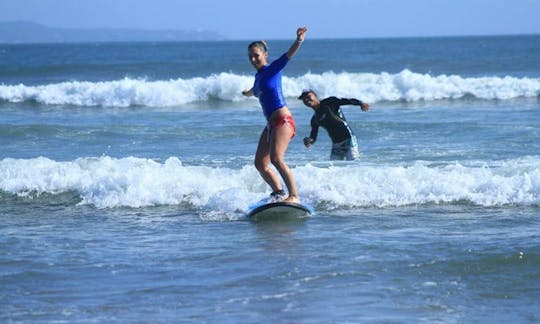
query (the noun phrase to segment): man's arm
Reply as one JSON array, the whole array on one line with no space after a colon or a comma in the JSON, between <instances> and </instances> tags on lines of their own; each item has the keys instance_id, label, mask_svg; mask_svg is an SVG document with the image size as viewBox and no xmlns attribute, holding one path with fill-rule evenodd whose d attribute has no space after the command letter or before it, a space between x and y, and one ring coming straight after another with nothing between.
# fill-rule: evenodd
<instances>
[{"instance_id":1,"label":"man's arm","mask_svg":"<svg viewBox=\"0 0 540 324\"><path fill-rule=\"evenodd\" d=\"M314 116L311 121L311 132L309 137L305 137L303 141L304 141L304 145L308 148L313 144L315 143L316 139L317 139L319 126L318 125L314 120Z\"/></svg>"},{"instance_id":2,"label":"man's arm","mask_svg":"<svg viewBox=\"0 0 540 324\"><path fill-rule=\"evenodd\" d=\"M351 99L345 98L339 98L341 99L335 98L336 101L339 106L346 105L353 105L360 106L362 111L368 111L370 107L368 103L363 102L360 100L352 98Z\"/></svg>"}]
</instances>

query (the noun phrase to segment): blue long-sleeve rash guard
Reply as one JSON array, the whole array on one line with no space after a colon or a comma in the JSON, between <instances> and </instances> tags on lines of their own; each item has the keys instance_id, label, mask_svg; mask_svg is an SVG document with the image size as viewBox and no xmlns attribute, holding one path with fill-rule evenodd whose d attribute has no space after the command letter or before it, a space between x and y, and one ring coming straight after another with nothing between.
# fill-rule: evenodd
<instances>
[{"instance_id":1,"label":"blue long-sleeve rash guard","mask_svg":"<svg viewBox=\"0 0 540 324\"><path fill-rule=\"evenodd\" d=\"M289 60L286 53L268 65L266 65L256 73L253 89L254 95L258 98L263 110L263 112L267 120L268 120L273 112L287 105L282 90L282 83L281 81L282 77L281 70L285 67Z\"/></svg>"}]
</instances>

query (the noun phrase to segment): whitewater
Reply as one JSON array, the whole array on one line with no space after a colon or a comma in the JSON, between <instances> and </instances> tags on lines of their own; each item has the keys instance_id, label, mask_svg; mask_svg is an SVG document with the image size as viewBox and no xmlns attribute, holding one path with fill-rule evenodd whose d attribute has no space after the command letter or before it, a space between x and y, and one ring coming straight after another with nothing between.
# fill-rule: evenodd
<instances>
[{"instance_id":1,"label":"whitewater","mask_svg":"<svg viewBox=\"0 0 540 324\"><path fill-rule=\"evenodd\" d=\"M283 78L284 96L294 98L305 89L315 89L323 97L334 95L346 97L351 96L359 96L372 103L387 101L429 101L433 100L473 98L488 100L504 100L520 98L537 98L540 94L540 78L494 77L464 77L457 75L439 75L435 76L404 70L397 74L383 73L378 74L366 73L336 73L331 71L320 74L309 73L298 77L287 77ZM234 102L248 100L241 95L241 91L251 86L252 77L228 73L221 73L215 75L185 79L153 81L145 79L126 79L103 82L93 82L75 81L35 86L0 84L0 100L11 102L33 101L37 103L52 105L59 105L121 107L137 106L152 107L177 106L193 102L213 100L230 101Z\"/></svg>"},{"instance_id":2,"label":"whitewater","mask_svg":"<svg viewBox=\"0 0 540 324\"><path fill-rule=\"evenodd\" d=\"M255 170L250 165L235 169L185 165L177 158L170 158L162 163L153 160L130 157L119 159L109 157L85 158L64 162L54 161L43 157L28 160L4 159L0 161L0 190L23 197L34 197L45 194L56 195L71 193L79 204L89 204L102 208L189 204L207 210L221 210L225 216L236 212L240 218L246 211L248 204L269 193L268 188L260 183ZM540 157L526 157L521 159L501 161L488 166L485 161L463 165L459 163L432 166L429 162L418 161L411 165L395 166L391 165L385 166L367 164L335 165L318 166L310 164L294 167L294 171L303 199L312 203L329 205L325 208L385 207L430 204L472 204L481 206L540 205Z\"/></svg>"}]
</instances>

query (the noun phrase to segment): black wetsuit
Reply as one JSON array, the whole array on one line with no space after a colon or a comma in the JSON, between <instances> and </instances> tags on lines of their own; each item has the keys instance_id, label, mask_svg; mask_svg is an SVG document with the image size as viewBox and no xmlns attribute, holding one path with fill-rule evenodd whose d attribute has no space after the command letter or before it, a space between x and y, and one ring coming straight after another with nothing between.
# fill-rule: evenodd
<instances>
[{"instance_id":1,"label":"black wetsuit","mask_svg":"<svg viewBox=\"0 0 540 324\"><path fill-rule=\"evenodd\" d=\"M354 135L347 122L340 108L343 105L356 105L360 106L362 102L356 99L348 99L333 97L328 97L328 98L321 100L319 106L316 110L311 120L311 128L310 138L315 142L317 140L319 125L326 129L333 143L339 143L352 138Z\"/></svg>"}]
</instances>

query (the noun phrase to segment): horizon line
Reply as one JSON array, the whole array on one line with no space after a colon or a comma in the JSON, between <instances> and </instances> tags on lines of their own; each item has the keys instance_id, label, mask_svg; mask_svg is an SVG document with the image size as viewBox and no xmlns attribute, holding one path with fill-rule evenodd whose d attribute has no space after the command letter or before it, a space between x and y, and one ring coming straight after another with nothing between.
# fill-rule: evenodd
<instances>
[{"instance_id":1,"label":"horizon line","mask_svg":"<svg viewBox=\"0 0 540 324\"><path fill-rule=\"evenodd\" d=\"M37 25L43 28L60 30L93 31L104 31L108 30L121 31L154 32L180 32L203 33L214 33L221 38L217 39L197 40L129 40L123 41L123 40L70 41L32 42L33 41L25 42L4 42L0 41L0 44L12 44L67 43L85 43L102 42L106 43L123 42L197 42L214 41L218 42L227 41L248 41L254 39L250 37L230 37L215 30L203 29L182 29L164 28L152 29L132 27L55 27L32 21L22 20L13 20L9 21L0 21L0 24L8 24L21 23ZM398 39L431 38L468 38L483 37L536 36L540 36L540 32L534 33L508 32L510 33L482 33L460 34L407 35L386 35L364 36L341 36L328 37L324 36L320 37L316 36L310 37L307 39L316 40L351 40L374 39ZM272 41L285 41L293 38L285 37L270 37L264 39Z\"/></svg>"}]
</instances>

